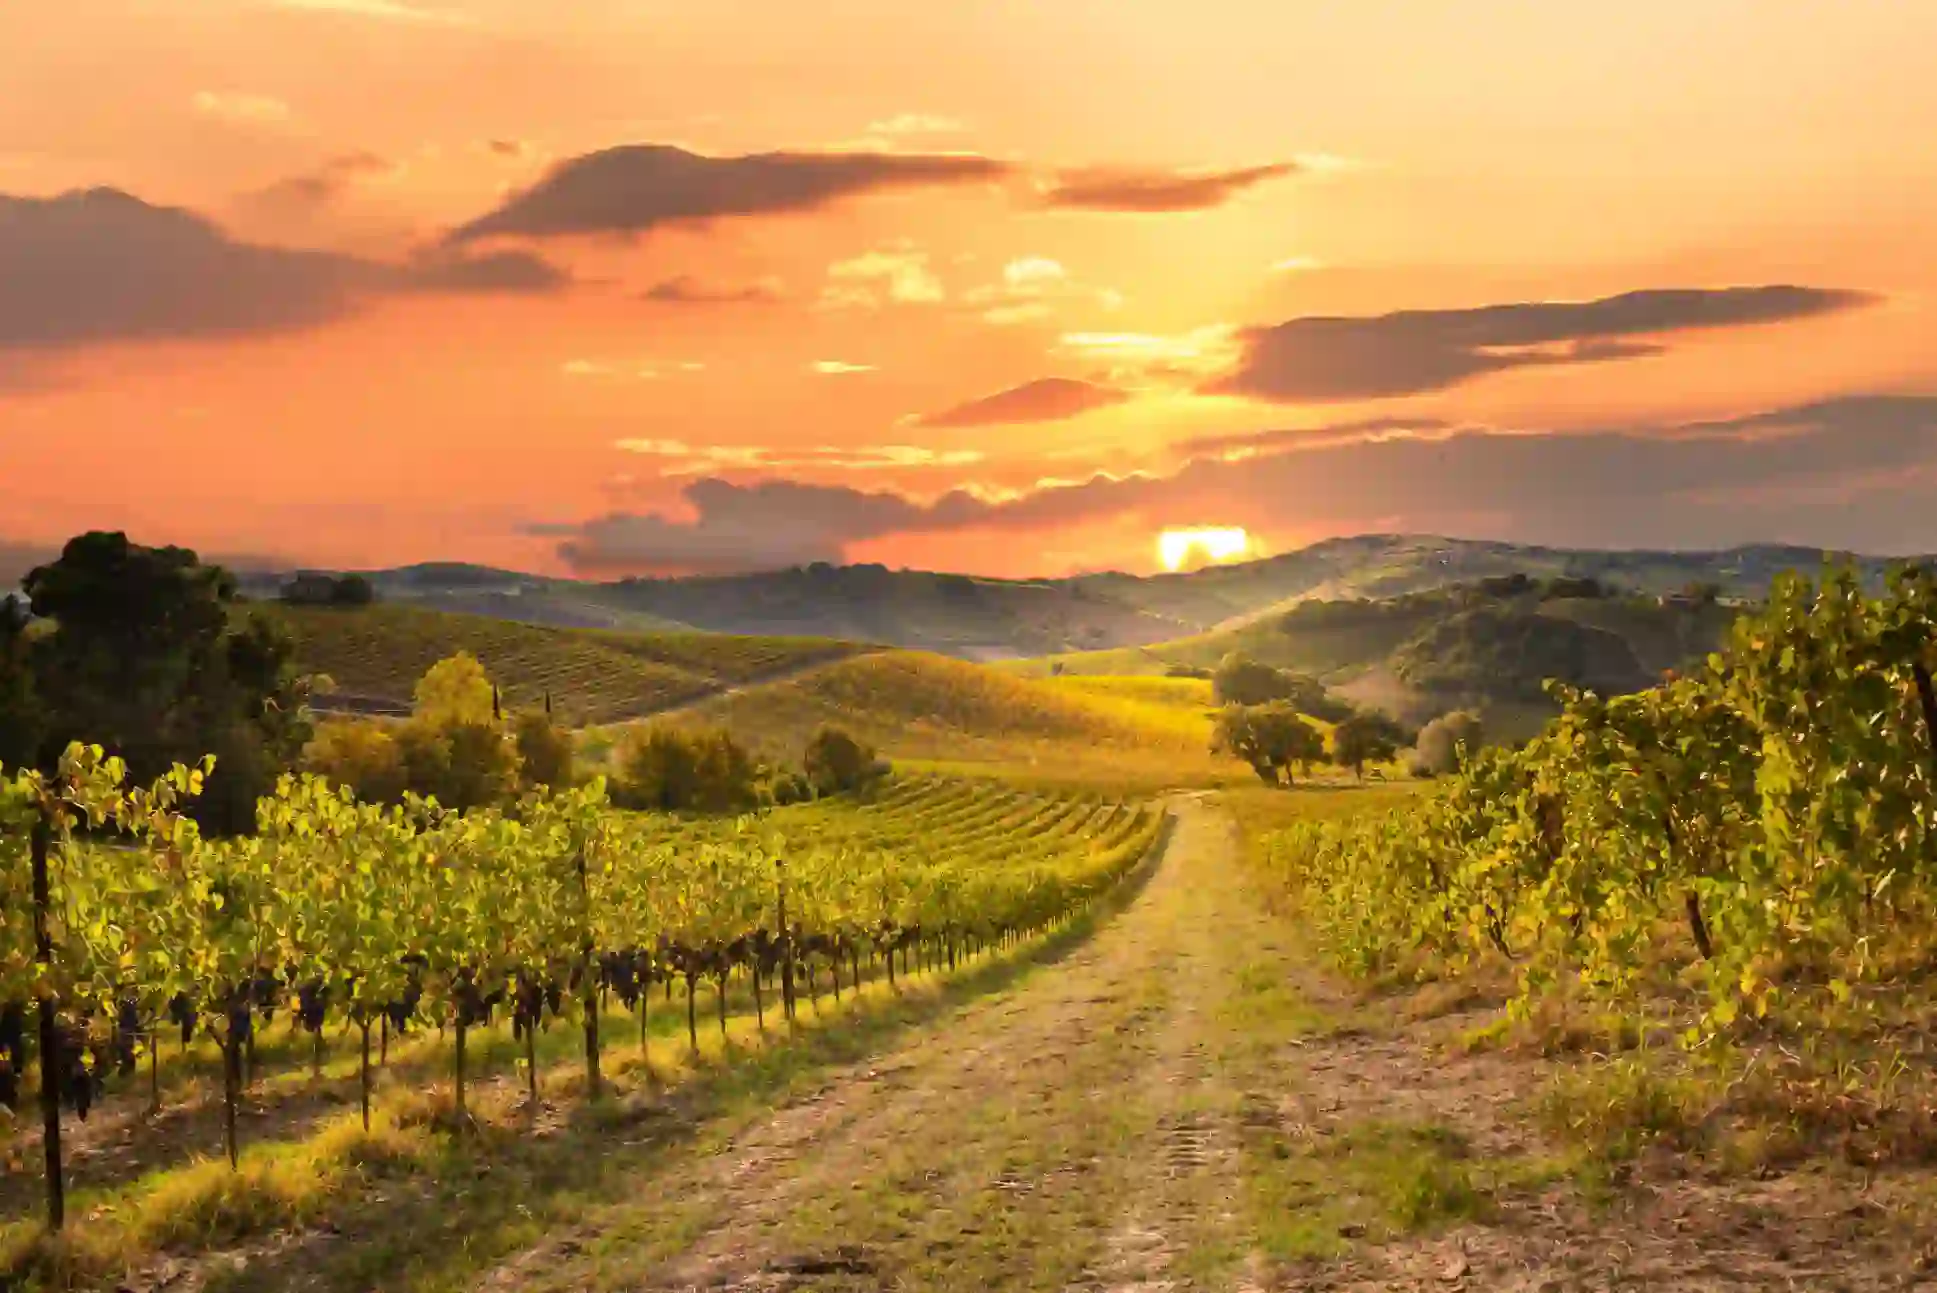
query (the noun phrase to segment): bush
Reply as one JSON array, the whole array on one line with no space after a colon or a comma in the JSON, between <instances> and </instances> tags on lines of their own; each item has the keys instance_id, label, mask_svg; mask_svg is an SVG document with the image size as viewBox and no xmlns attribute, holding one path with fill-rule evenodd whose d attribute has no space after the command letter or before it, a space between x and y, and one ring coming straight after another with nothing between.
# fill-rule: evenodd
<instances>
[{"instance_id":1,"label":"bush","mask_svg":"<svg viewBox=\"0 0 1937 1293\"><path fill-rule=\"evenodd\" d=\"M576 781L574 744L570 732L555 725L548 714L537 710L519 712L513 723L514 742L520 761L520 783L527 789L543 786L558 789L570 788Z\"/></svg>"},{"instance_id":2,"label":"bush","mask_svg":"<svg viewBox=\"0 0 1937 1293\"><path fill-rule=\"evenodd\" d=\"M860 789L885 773L888 769L877 757L873 749L838 727L824 726L815 732L807 745L803 762L806 777L819 795L826 796Z\"/></svg>"},{"instance_id":3,"label":"bush","mask_svg":"<svg viewBox=\"0 0 1937 1293\"><path fill-rule=\"evenodd\" d=\"M1480 718L1472 712L1463 710L1448 713L1432 720L1421 730L1412 764L1415 775L1433 777L1451 774L1463 766L1465 761L1479 750L1484 738Z\"/></svg>"},{"instance_id":4,"label":"bush","mask_svg":"<svg viewBox=\"0 0 1937 1293\"><path fill-rule=\"evenodd\" d=\"M457 721L434 725L417 718L401 727L398 740L408 787L419 794L435 797L441 806L461 812L513 799L519 786L519 758L516 744L497 723Z\"/></svg>"},{"instance_id":5,"label":"bush","mask_svg":"<svg viewBox=\"0 0 1937 1293\"><path fill-rule=\"evenodd\" d=\"M752 806L759 802L759 770L749 753L721 728L686 729L657 725L631 731L619 746L613 799L622 806L637 809L723 811Z\"/></svg>"},{"instance_id":6,"label":"bush","mask_svg":"<svg viewBox=\"0 0 1937 1293\"><path fill-rule=\"evenodd\" d=\"M351 789L361 801L377 803L399 802L407 786L403 757L398 741L384 727L371 721L333 720L319 724L302 757L303 768Z\"/></svg>"}]
</instances>

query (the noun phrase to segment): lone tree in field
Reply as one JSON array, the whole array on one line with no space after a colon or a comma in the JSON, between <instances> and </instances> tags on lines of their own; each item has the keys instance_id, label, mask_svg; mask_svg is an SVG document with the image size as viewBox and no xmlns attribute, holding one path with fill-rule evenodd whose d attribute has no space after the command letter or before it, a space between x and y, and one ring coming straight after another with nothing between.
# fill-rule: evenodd
<instances>
[{"instance_id":1,"label":"lone tree in field","mask_svg":"<svg viewBox=\"0 0 1937 1293\"><path fill-rule=\"evenodd\" d=\"M1261 780L1273 786L1294 783L1296 769L1324 757L1325 749L1322 733L1291 706L1283 702L1249 706L1227 706L1217 721L1212 750L1232 754L1250 764Z\"/></svg>"},{"instance_id":2,"label":"lone tree in field","mask_svg":"<svg viewBox=\"0 0 1937 1293\"><path fill-rule=\"evenodd\" d=\"M1396 725L1382 715L1360 712L1339 723L1333 731L1333 760L1338 766L1351 769L1356 777L1362 779L1365 763L1390 761L1396 754L1403 736Z\"/></svg>"}]
</instances>

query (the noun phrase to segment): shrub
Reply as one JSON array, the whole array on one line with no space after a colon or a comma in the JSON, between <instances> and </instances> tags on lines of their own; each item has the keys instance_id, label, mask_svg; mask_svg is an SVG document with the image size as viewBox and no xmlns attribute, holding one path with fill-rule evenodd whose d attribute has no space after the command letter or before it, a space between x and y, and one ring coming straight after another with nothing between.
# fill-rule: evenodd
<instances>
[{"instance_id":1,"label":"shrub","mask_svg":"<svg viewBox=\"0 0 1937 1293\"><path fill-rule=\"evenodd\" d=\"M807 779L819 794L825 796L859 789L886 772L886 767L876 757L875 750L837 727L823 726L814 733L806 748L803 765Z\"/></svg>"},{"instance_id":2,"label":"shrub","mask_svg":"<svg viewBox=\"0 0 1937 1293\"><path fill-rule=\"evenodd\" d=\"M528 789L543 786L559 789L570 787L576 780L574 743L570 732L555 725L547 714L537 709L518 713L513 722L514 743L520 760L520 784Z\"/></svg>"},{"instance_id":3,"label":"shrub","mask_svg":"<svg viewBox=\"0 0 1937 1293\"><path fill-rule=\"evenodd\" d=\"M1483 736L1481 721L1475 713L1461 710L1448 713L1432 720L1421 730L1412 764L1416 775L1435 776L1447 775L1458 770L1481 747Z\"/></svg>"},{"instance_id":4,"label":"shrub","mask_svg":"<svg viewBox=\"0 0 1937 1293\"><path fill-rule=\"evenodd\" d=\"M613 797L622 806L637 809L722 811L751 806L758 802L759 769L749 753L721 728L686 729L654 725L630 732L619 747Z\"/></svg>"},{"instance_id":5,"label":"shrub","mask_svg":"<svg viewBox=\"0 0 1937 1293\"><path fill-rule=\"evenodd\" d=\"M333 720L320 723L303 753L302 767L352 789L358 798L367 802L392 803L400 800L407 784L402 751L396 738L378 723L358 720Z\"/></svg>"}]
</instances>

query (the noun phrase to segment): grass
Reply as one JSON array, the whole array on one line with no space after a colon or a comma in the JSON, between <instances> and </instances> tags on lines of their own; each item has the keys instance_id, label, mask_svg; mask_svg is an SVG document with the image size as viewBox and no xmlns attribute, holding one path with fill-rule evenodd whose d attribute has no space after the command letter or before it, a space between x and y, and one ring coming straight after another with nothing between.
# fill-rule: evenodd
<instances>
[{"instance_id":1,"label":"grass","mask_svg":"<svg viewBox=\"0 0 1937 1293\"><path fill-rule=\"evenodd\" d=\"M545 626L393 604L355 608L268 606L260 608L289 627L296 640L300 667L329 675L344 692L408 702L418 679L434 663L462 649L479 658L512 705L539 705L548 692L560 717L575 725L620 721L779 672L864 651L859 644L818 638L754 637L689 632L647 633Z\"/></svg>"}]
</instances>

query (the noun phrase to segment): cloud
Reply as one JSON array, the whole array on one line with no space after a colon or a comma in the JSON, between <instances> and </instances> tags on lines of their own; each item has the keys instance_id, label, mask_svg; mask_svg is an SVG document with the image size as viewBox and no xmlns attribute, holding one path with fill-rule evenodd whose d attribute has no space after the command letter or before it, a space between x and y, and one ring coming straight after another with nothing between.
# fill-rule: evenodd
<instances>
[{"instance_id":1,"label":"cloud","mask_svg":"<svg viewBox=\"0 0 1937 1293\"><path fill-rule=\"evenodd\" d=\"M525 253L471 258L444 252L399 265L334 253L259 245L235 240L206 218L183 209L155 206L115 189L98 188L48 198L0 196L0 350L65 348L105 342L280 332L317 326L351 313L378 296L427 291L535 291L562 287L563 275Z\"/></svg>"},{"instance_id":2,"label":"cloud","mask_svg":"<svg viewBox=\"0 0 1937 1293\"><path fill-rule=\"evenodd\" d=\"M709 284L690 275L679 275L659 281L640 295L642 300L662 304L697 305L775 303L784 299L783 287L777 279L764 279L745 285Z\"/></svg>"},{"instance_id":3,"label":"cloud","mask_svg":"<svg viewBox=\"0 0 1937 1293\"><path fill-rule=\"evenodd\" d=\"M777 480L742 486L715 479L696 481L684 491L692 520L622 514L543 530L566 539L560 554L583 571L671 570L703 553L711 570L749 569L841 558L852 544L893 536L973 528L1029 532L1101 522L1163 526L1187 516L1213 516L1261 534L1449 533L1555 546L1697 548L1774 541L1901 555L1937 551L1937 394L1870 394L1845 396L1726 419L1551 432L1521 427L1459 427L1381 419L1298 433L1266 432L1250 438L1258 454L1228 461L1208 439L1193 446L1200 454L1168 474L1096 475L990 498L962 488L927 503L893 493Z\"/></svg>"},{"instance_id":4,"label":"cloud","mask_svg":"<svg viewBox=\"0 0 1937 1293\"><path fill-rule=\"evenodd\" d=\"M626 145L575 157L552 168L538 183L448 235L452 243L497 236L544 237L591 234L639 234L665 225L700 224L719 219L804 212L818 209L842 198L897 188L969 184L998 180L1011 172L1009 164L972 154L810 153L782 152L726 157L703 156L668 145Z\"/></svg>"},{"instance_id":5,"label":"cloud","mask_svg":"<svg viewBox=\"0 0 1937 1293\"><path fill-rule=\"evenodd\" d=\"M866 134L874 135L953 134L966 130L965 124L955 118L918 113L903 113L892 117L870 123L866 128Z\"/></svg>"},{"instance_id":6,"label":"cloud","mask_svg":"<svg viewBox=\"0 0 1937 1293\"><path fill-rule=\"evenodd\" d=\"M1095 288L1076 282L1060 262L1037 254L1014 258L1004 265L1000 281L975 287L962 294L963 302L981 309L981 317L987 322L999 326L1038 321L1050 317L1058 305L1077 304L1109 310L1122 306L1122 296L1113 290Z\"/></svg>"},{"instance_id":7,"label":"cloud","mask_svg":"<svg viewBox=\"0 0 1937 1293\"><path fill-rule=\"evenodd\" d=\"M917 424L937 428L977 427L1066 420L1093 410L1124 403L1129 394L1114 388L1069 378L1048 378L1036 380L920 418Z\"/></svg>"},{"instance_id":8,"label":"cloud","mask_svg":"<svg viewBox=\"0 0 1937 1293\"><path fill-rule=\"evenodd\" d=\"M1269 266L1271 273L1284 274L1311 272L1329 267L1325 262L1313 257L1301 255L1294 255L1275 262Z\"/></svg>"},{"instance_id":9,"label":"cloud","mask_svg":"<svg viewBox=\"0 0 1937 1293\"><path fill-rule=\"evenodd\" d=\"M468 14L447 9L430 9L393 0L267 0L272 8L325 13L421 25L464 26L476 21Z\"/></svg>"},{"instance_id":10,"label":"cloud","mask_svg":"<svg viewBox=\"0 0 1937 1293\"><path fill-rule=\"evenodd\" d=\"M1115 381L1156 381L1227 371L1234 359L1235 330L1230 324L1209 324L1182 334L1152 334L1129 332L1073 332L1061 334L1057 347L1067 353L1105 365L1105 370Z\"/></svg>"},{"instance_id":11,"label":"cloud","mask_svg":"<svg viewBox=\"0 0 1937 1293\"><path fill-rule=\"evenodd\" d=\"M361 180L395 174L399 168L386 159L368 151L358 151L331 158L314 170L286 177L243 196L244 205L268 215L284 217L305 217L333 204Z\"/></svg>"},{"instance_id":12,"label":"cloud","mask_svg":"<svg viewBox=\"0 0 1937 1293\"><path fill-rule=\"evenodd\" d=\"M1241 192L1264 182L1296 173L1300 167L1289 162L1214 171L1172 171L1101 167L1065 169L1042 191L1045 204L1062 209L1150 214L1204 210L1223 205Z\"/></svg>"},{"instance_id":13,"label":"cloud","mask_svg":"<svg viewBox=\"0 0 1937 1293\"><path fill-rule=\"evenodd\" d=\"M1432 437L1451 431L1456 425L1441 418L1372 418L1305 429L1280 429L1201 436L1187 440L1176 446L1175 451L1185 457L1202 457L1234 461L1287 450L1324 447L1345 441L1364 441L1397 436Z\"/></svg>"},{"instance_id":14,"label":"cloud","mask_svg":"<svg viewBox=\"0 0 1937 1293\"><path fill-rule=\"evenodd\" d=\"M809 367L811 371L819 374L828 375L859 374L876 371L875 366L836 360L821 360L813 362Z\"/></svg>"},{"instance_id":15,"label":"cloud","mask_svg":"<svg viewBox=\"0 0 1937 1293\"><path fill-rule=\"evenodd\" d=\"M872 250L857 257L830 265L827 272L830 281L819 301L824 308L879 308L888 303L913 304L935 303L945 299L945 291L929 267L929 254L913 248Z\"/></svg>"},{"instance_id":16,"label":"cloud","mask_svg":"<svg viewBox=\"0 0 1937 1293\"><path fill-rule=\"evenodd\" d=\"M486 150L498 157L513 159L523 158L531 152L531 147L526 141L507 138L494 138L484 142Z\"/></svg>"},{"instance_id":17,"label":"cloud","mask_svg":"<svg viewBox=\"0 0 1937 1293\"><path fill-rule=\"evenodd\" d=\"M256 125L282 123L293 115L287 103L274 97L244 93L201 91L192 96L191 105L198 114L230 122Z\"/></svg>"},{"instance_id":18,"label":"cloud","mask_svg":"<svg viewBox=\"0 0 1937 1293\"><path fill-rule=\"evenodd\" d=\"M1284 401L1348 400L1406 395L1444 389L1488 373L1523 367L1593 363L1659 354L1665 347L1622 338L1796 320L1861 306L1875 299L1859 292L1779 285L1759 287L1643 290L1587 302L1505 304L1469 309L1406 311L1371 317L1307 317L1239 333L1241 354L1233 370L1202 387L1205 392Z\"/></svg>"},{"instance_id":19,"label":"cloud","mask_svg":"<svg viewBox=\"0 0 1937 1293\"><path fill-rule=\"evenodd\" d=\"M791 448L751 445L694 445L680 440L631 438L617 441L614 446L626 452L661 460L660 476L675 477L722 471L852 471L905 470L967 466L983 461L984 456L979 450L937 450L915 445L825 446Z\"/></svg>"},{"instance_id":20,"label":"cloud","mask_svg":"<svg viewBox=\"0 0 1937 1293\"><path fill-rule=\"evenodd\" d=\"M937 518L948 524L986 507L964 491L925 506L896 494L778 480L745 486L709 477L686 486L682 498L694 515L687 522L651 514L615 513L581 523L535 525L528 532L559 539L558 554L575 571L586 574L670 573L713 574L776 568L822 560L839 561L848 545L869 538L899 532Z\"/></svg>"},{"instance_id":21,"label":"cloud","mask_svg":"<svg viewBox=\"0 0 1937 1293\"><path fill-rule=\"evenodd\" d=\"M565 290L573 281L567 272L533 253L520 250L502 250L480 255L455 255L442 251L422 253L407 266L399 282L404 290L456 293L545 294Z\"/></svg>"}]
</instances>

